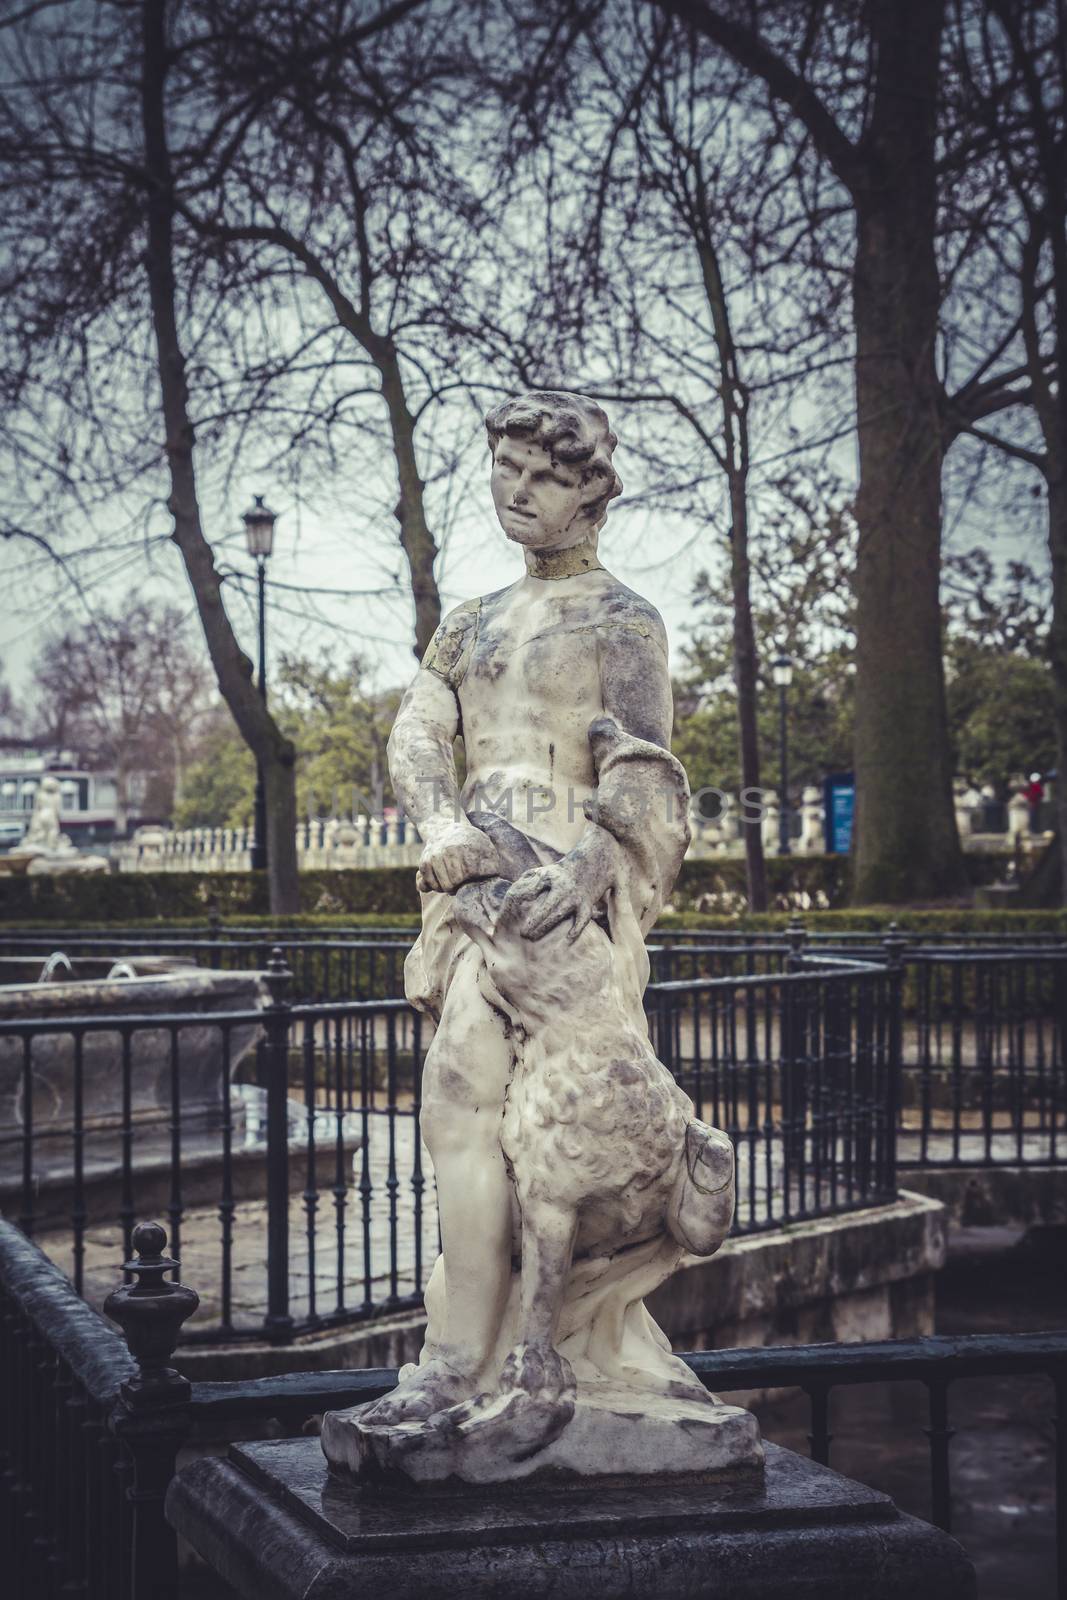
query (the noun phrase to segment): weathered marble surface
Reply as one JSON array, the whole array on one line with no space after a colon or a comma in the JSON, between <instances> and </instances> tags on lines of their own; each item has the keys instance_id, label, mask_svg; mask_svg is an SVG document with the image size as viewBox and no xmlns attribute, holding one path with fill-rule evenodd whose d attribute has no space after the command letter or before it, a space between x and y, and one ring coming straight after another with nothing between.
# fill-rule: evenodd
<instances>
[{"instance_id":1,"label":"weathered marble surface","mask_svg":"<svg viewBox=\"0 0 1067 1600\"><path fill-rule=\"evenodd\" d=\"M572 1417L556 1438L541 1446L539 1415L517 1417L509 1428L507 1408L517 1409L506 1393L477 1411L479 1426L447 1425L435 1430L418 1421L382 1429L359 1426L359 1410L325 1415L322 1436L323 1451L334 1466L348 1469L367 1481L395 1479L402 1474L420 1484L460 1483L489 1485L527 1480L682 1476L697 1477L762 1466L763 1454L756 1418L747 1410L694 1397L658 1396L651 1405L647 1396L622 1384L580 1384ZM507 1461L503 1454L505 1429L507 1450L514 1452L524 1430L537 1447L531 1454Z\"/></svg>"},{"instance_id":2,"label":"weathered marble surface","mask_svg":"<svg viewBox=\"0 0 1067 1600\"><path fill-rule=\"evenodd\" d=\"M422 1128L436 1174L443 1249L427 1289L428 1331L421 1359L382 1402L327 1420L322 1442L330 1460L362 1472L398 1469L413 1479L509 1480L558 1463L596 1476L616 1469L622 1403L627 1437L648 1428L647 1459L662 1473L693 1471L695 1427L708 1460L750 1468L761 1456L754 1419L710 1400L647 1313L642 1300L672 1273L686 1252L710 1256L727 1236L734 1206L734 1162L729 1138L704 1124L651 1049L641 1000L649 969L643 940L670 892L689 838L686 774L670 752L672 701L663 624L654 608L601 566L596 537L620 483L611 459L616 440L600 407L581 396L540 392L501 404L487 418L494 504L505 535L524 550L526 573L502 592L460 605L442 624L399 711L389 747L393 786L425 842L419 869L424 928L405 968L407 996L438 1023L424 1072ZM463 732L467 777L459 788L452 742Z\"/></svg>"},{"instance_id":3,"label":"weathered marble surface","mask_svg":"<svg viewBox=\"0 0 1067 1600\"><path fill-rule=\"evenodd\" d=\"M229 1458L203 1457L183 1467L171 1483L165 1508L169 1522L244 1600L350 1600L354 1595L388 1596L390 1600L499 1600L742 1600L975 1600L975 1573L962 1548L945 1533L900 1513L888 1497L775 1446L767 1446L766 1473L740 1473L720 1482L640 1479L628 1487L585 1482L554 1487L525 1482L518 1490L422 1493L365 1489L347 1474L330 1473L314 1439L232 1445Z\"/></svg>"}]
</instances>

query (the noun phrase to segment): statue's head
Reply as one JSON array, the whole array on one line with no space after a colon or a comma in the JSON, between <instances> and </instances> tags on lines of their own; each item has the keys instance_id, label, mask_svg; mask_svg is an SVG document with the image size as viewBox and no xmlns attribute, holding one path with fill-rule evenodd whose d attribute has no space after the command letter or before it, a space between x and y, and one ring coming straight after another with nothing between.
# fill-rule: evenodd
<instances>
[{"instance_id":1,"label":"statue's head","mask_svg":"<svg viewBox=\"0 0 1067 1600\"><path fill-rule=\"evenodd\" d=\"M608 502L622 492L622 484L610 460L617 441L602 407L582 395L554 391L535 391L504 401L490 410L485 419L493 464L491 486L498 518L508 538L530 549L539 550L571 546L595 534L605 520Z\"/></svg>"}]
</instances>

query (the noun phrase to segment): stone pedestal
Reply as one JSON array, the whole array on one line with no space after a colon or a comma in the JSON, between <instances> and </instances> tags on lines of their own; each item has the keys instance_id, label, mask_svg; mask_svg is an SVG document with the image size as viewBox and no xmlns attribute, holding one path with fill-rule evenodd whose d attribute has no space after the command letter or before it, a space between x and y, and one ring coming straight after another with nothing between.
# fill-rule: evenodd
<instances>
[{"instance_id":1,"label":"stone pedestal","mask_svg":"<svg viewBox=\"0 0 1067 1600\"><path fill-rule=\"evenodd\" d=\"M651 1481L667 1477L702 1478L762 1470L763 1452L756 1418L747 1410L715 1401L708 1395L657 1396L650 1406L648 1395L623 1385L579 1382L572 1417L557 1438L545 1444L543 1408L532 1402L524 1423L512 1399L490 1397L484 1405L472 1404L468 1424L444 1428L432 1422L374 1426L374 1403L324 1415L321 1439L324 1455L336 1468L359 1477L364 1487L406 1479L436 1489L448 1484L499 1488L503 1483L593 1480L603 1483L621 1475Z\"/></svg>"},{"instance_id":2,"label":"stone pedestal","mask_svg":"<svg viewBox=\"0 0 1067 1600\"><path fill-rule=\"evenodd\" d=\"M974 1571L957 1542L929 1525L901 1514L888 1497L771 1444L766 1446L766 1470L716 1482L639 1478L610 1485L431 1491L420 1488L372 1491L329 1469L318 1440L299 1439L232 1446L228 1458L202 1458L185 1467L172 1483L166 1504L169 1521L238 1595L254 1600L348 1600L364 1595L399 1600L474 1600L507 1595L508 1600L633 1600L892 1600L974 1600Z\"/></svg>"}]
</instances>

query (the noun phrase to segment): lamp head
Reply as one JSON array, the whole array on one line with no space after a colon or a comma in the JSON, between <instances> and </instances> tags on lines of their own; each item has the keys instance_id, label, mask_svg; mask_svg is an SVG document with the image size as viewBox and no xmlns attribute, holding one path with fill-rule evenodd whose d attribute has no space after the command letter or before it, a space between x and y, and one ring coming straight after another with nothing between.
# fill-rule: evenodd
<instances>
[{"instance_id":1,"label":"lamp head","mask_svg":"<svg viewBox=\"0 0 1067 1600\"><path fill-rule=\"evenodd\" d=\"M272 554L274 530L277 514L265 506L263 496L255 495L253 506L243 514L248 551L252 556L265 559Z\"/></svg>"},{"instance_id":2,"label":"lamp head","mask_svg":"<svg viewBox=\"0 0 1067 1600\"><path fill-rule=\"evenodd\" d=\"M792 682L793 670L793 663L791 657L784 653L776 658L772 664L772 675L774 684L779 687L788 688Z\"/></svg>"}]
</instances>

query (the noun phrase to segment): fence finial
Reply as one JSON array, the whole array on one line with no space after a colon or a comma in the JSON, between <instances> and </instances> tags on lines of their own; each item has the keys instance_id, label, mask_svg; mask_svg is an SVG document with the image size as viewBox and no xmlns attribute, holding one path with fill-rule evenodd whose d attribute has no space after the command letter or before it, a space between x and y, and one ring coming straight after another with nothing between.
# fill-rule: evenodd
<instances>
[{"instance_id":1,"label":"fence finial","mask_svg":"<svg viewBox=\"0 0 1067 1600\"><path fill-rule=\"evenodd\" d=\"M271 951L271 955L265 970L265 979L270 996L272 1006L279 1006L285 1004L289 997L293 975L287 963L283 948L279 945L274 945Z\"/></svg>"},{"instance_id":2,"label":"fence finial","mask_svg":"<svg viewBox=\"0 0 1067 1600\"><path fill-rule=\"evenodd\" d=\"M141 1223L133 1229L132 1240L135 1256L123 1266L137 1280L114 1289L104 1302L104 1312L121 1327L128 1346L138 1366L138 1373L122 1385L122 1395L132 1409L169 1399L180 1400L188 1398L189 1382L170 1364L183 1323L198 1309L199 1297L194 1290L165 1276L180 1264L166 1253L167 1234L159 1223Z\"/></svg>"},{"instance_id":3,"label":"fence finial","mask_svg":"<svg viewBox=\"0 0 1067 1600\"><path fill-rule=\"evenodd\" d=\"M904 952L910 942L907 937L900 929L898 924L895 920L890 922L882 942L888 966L895 968L902 966Z\"/></svg>"}]
</instances>

